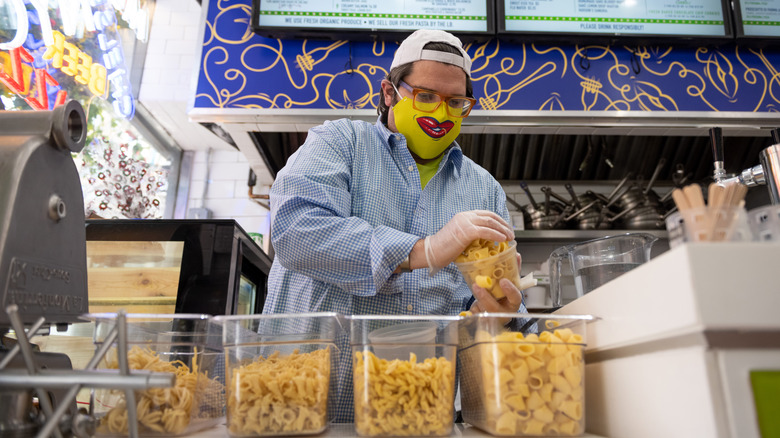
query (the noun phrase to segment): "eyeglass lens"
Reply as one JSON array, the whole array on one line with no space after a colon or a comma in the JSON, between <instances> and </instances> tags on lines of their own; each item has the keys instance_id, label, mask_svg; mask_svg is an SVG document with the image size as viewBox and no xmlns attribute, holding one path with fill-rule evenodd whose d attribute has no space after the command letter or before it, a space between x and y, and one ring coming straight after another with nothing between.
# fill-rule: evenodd
<instances>
[{"instance_id":1,"label":"eyeglass lens","mask_svg":"<svg viewBox=\"0 0 780 438\"><path fill-rule=\"evenodd\" d=\"M447 103L447 111L450 116L457 117L465 117L470 111L472 105L469 99L457 97L446 97L436 93L422 90L417 88L413 88L401 80L400 84L414 93L414 97L413 103L416 109L426 112L431 112L435 111L443 100Z\"/></svg>"}]
</instances>

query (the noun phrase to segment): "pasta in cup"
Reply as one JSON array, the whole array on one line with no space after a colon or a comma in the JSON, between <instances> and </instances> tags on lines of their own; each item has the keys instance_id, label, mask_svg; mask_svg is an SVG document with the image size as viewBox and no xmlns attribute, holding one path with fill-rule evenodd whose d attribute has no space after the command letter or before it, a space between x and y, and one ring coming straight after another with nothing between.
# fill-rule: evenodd
<instances>
[{"instance_id":1,"label":"pasta in cup","mask_svg":"<svg viewBox=\"0 0 780 438\"><path fill-rule=\"evenodd\" d=\"M457 345L457 316L417 316L413 317L393 316L351 316L351 337L353 364L354 416L355 429L359 436L449 436L453 425L455 378L455 360ZM381 332L385 334L394 325L411 325L415 324L432 325L434 332L430 338L422 337L414 340L399 335L394 342L389 336L376 337L371 334ZM418 357L416 352L427 352L424 357Z\"/></svg>"},{"instance_id":2,"label":"pasta in cup","mask_svg":"<svg viewBox=\"0 0 780 438\"><path fill-rule=\"evenodd\" d=\"M127 314L126 319L128 346L127 355L129 370L175 374L175 381L172 387L158 387L133 391L139 436L174 436L187 435L219 424L224 418L224 376L219 372L224 369L224 359L220 339L215 339L210 330L209 317L205 315ZM99 420L96 431L98 435L129 435L127 395L123 390L98 388L94 390L95 412ZM110 332L117 329L116 313L84 315L95 322L95 342L99 347L108 337ZM116 345L109 350L97 367L103 369L119 369L118 351Z\"/></svg>"},{"instance_id":3,"label":"pasta in cup","mask_svg":"<svg viewBox=\"0 0 780 438\"><path fill-rule=\"evenodd\" d=\"M215 321L222 325L227 367L227 427L229 435L235 437L297 435L317 434L323 432L333 419L328 410L335 395L339 353L334 342L339 324L336 314L328 313L301 314L252 315L215 317Z\"/></svg>"},{"instance_id":4,"label":"pasta in cup","mask_svg":"<svg viewBox=\"0 0 780 438\"><path fill-rule=\"evenodd\" d=\"M516 244L514 240L506 242L496 242L478 239L465 249L461 255L456 258L455 263L468 285L476 284L486 289L497 299L503 298L505 294L499 283L502 278L508 278L516 287L521 288L521 280L516 255Z\"/></svg>"},{"instance_id":5,"label":"pasta in cup","mask_svg":"<svg viewBox=\"0 0 780 438\"><path fill-rule=\"evenodd\" d=\"M458 354L462 369L460 379L462 399L462 414L465 421L495 436L575 436L584 434L584 369L585 323L593 317L587 316L532 314L479 314L465 317L460 327L460 348ZM508 318L514 318L509 325L505 325ZM512 331L508 326L521 327Z\"/></svg>"}]
</instances>

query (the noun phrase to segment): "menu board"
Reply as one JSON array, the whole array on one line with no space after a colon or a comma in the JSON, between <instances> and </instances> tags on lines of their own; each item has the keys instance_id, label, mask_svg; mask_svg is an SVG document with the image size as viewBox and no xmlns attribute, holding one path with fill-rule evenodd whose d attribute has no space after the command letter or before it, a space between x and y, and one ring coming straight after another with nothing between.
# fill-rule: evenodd
<instances>
[{"instance_id":1,"label":"menu board","mask_svg":"<svg viewBox=\"0 0 780 438\"><path fill-rule=\"evenodd\" d=\"M507 32L539 32L573 34L619 35L696 36L719 37L729 36L731 33L721 0L499 0L499 30Z\"/></svg>"},{"instance_id":2,"label":"menu board","mask_svg":"<svg viewBox=\"0 0 780 438\"><path fill-rule=\"evenodd\" d=\"M488 6L493 0L255 0L253 7L253 24L256 31L295 31L331 31L337 34L343 31L360 31L369 32L378 31L409 32L419 29L439 29L457 33L494 33L493 12Z\"/></svg>"},{"instance_id":3,"label":"menu board","mask_svg":"<svg viewBox=\"0 0 780 438\"><path fill-rule=\"evenodd\" d=\"M739 36L758 37L780 37L780 1L774 0L738 0L735 6L737 13L737 27Z\"/></svg>"}]
</instances>

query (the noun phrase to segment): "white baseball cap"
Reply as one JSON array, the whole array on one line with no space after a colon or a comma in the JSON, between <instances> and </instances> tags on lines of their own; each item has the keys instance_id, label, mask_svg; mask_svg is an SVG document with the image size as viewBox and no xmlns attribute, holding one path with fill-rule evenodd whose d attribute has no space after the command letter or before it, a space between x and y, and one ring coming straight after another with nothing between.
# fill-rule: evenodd
<instances>
[{"instance_id":1,"label":"white baseball cap","mask_svg":"<svg viewBox=\"0 0 780 438\"><path fill-rule=\"evenodd\" d=\"M461 41L453 35L445 31L439 30L428 30L424 29L415 31L402 42L396 51L391 66L391 70L401 65L421 60L431 60L458 66L462 68L470 78L471 76L471 58L463 48ZM456 48L460 51L460 56L453 53L422 49L426 44L432 42L441 42L446 43Z\"/></svg>"}]
</instances>

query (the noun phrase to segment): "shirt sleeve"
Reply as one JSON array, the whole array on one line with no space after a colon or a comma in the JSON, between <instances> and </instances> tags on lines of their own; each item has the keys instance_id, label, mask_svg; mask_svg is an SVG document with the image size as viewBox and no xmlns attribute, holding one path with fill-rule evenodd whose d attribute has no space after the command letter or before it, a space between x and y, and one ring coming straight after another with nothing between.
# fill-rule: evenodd
<instances>
[{"instance_id":1,"label":"shirt sleeve","mask_svg":"<svg viewBox=\"0 0 780 438\"><path fill-rule=\"evenodd\" d=\"M281 265L290 270L296 271L319 281L334 284L356 295L371 296L380 291L393 289L390 283L400 277L392 272L410 252L414 244L420 237L381 224L374 226L363 219L351 215L352 199L350 191L353 144L361 139L350 125L329 123L310 131L304 144L290 158L284 169L279 172L270 192L271 212L271 236L275 251Z\"/></svg>"}]
</instances>

